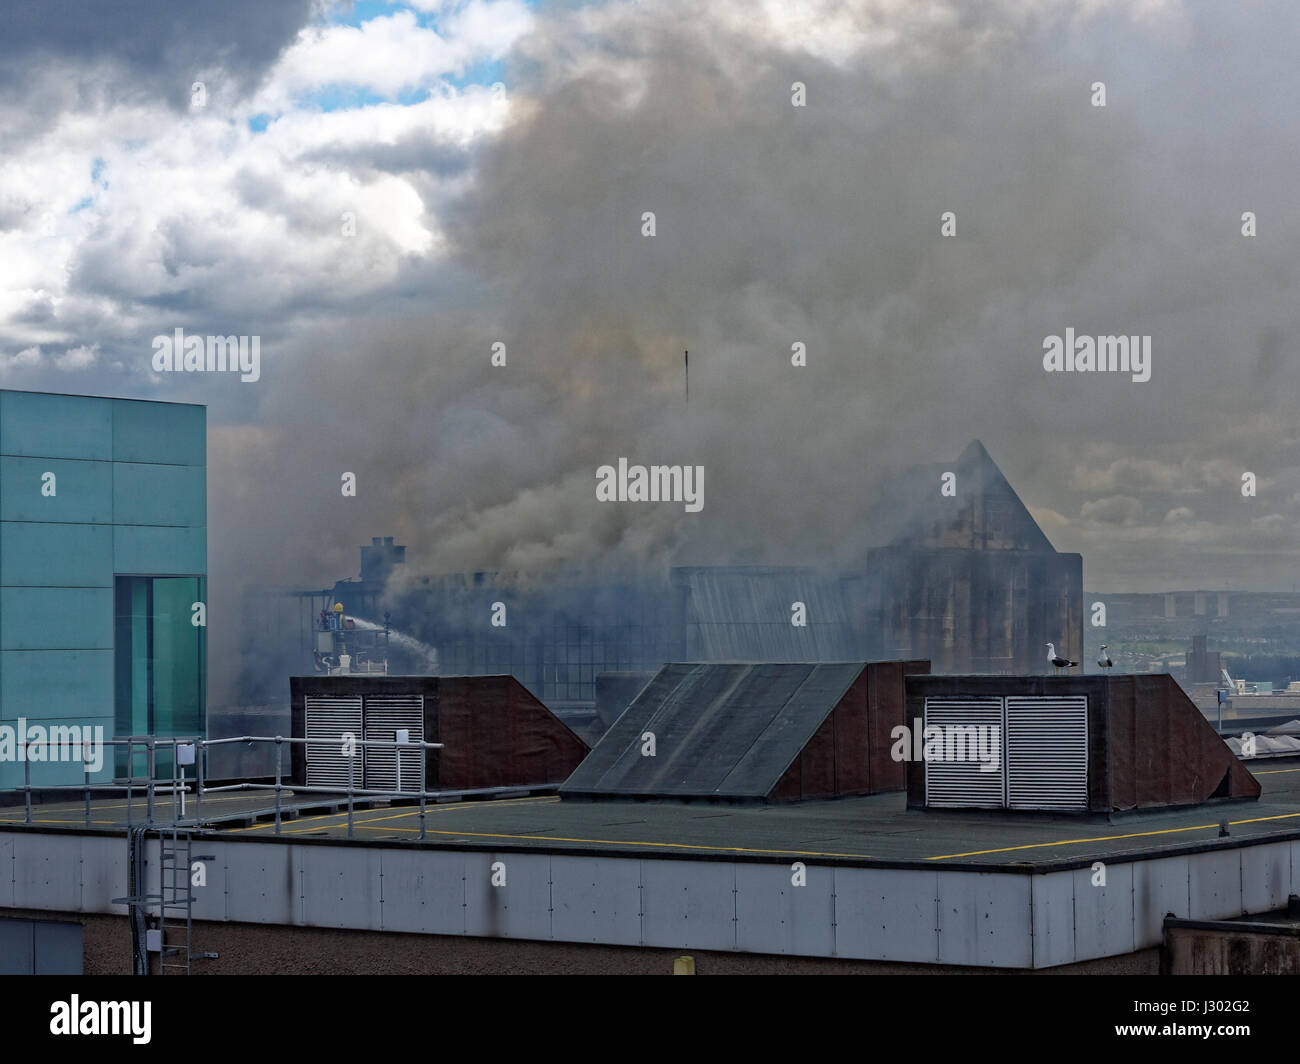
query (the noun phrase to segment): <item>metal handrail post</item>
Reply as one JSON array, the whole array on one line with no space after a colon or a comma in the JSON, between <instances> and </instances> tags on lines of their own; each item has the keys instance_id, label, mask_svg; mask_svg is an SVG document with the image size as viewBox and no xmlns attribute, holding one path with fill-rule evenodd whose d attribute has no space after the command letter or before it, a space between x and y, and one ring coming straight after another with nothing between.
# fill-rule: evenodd
<instances>
[{"instance_id":1,"label":"metal handrail post","mask_svg":"<svg viewBox=\"0 0 1300 1064\"><path fill-rule=\"evenodd\" d=\"M281 831L281 803L282 781L282 737L277 735L275 739L276 743L275 752L276 756L275 789L275 834L279 835Z\"/></svg>"},{"instance_id":2,"label":"metal handrail post","mask_svg":"<svg viewBox=\"0 0 1300 1064\"><path fill-rule=\"evenodd\" d=\"M456 792L429 792L427 752L442 749L444 744L413 740L359 740L349 733L348 776L346 787L298 785L291 780L286 785L283 749L286 745L330 744L338 740L282 736L244 736L213 740L141 735L100 740L18 741L23 763L23 794L24 822L35 824L31 749L74 749L80 744L82 755L82 780L78 783L52 784L48 789L59 793L81 791L84 824L93 824L95 792L126 794L126 828L136 829L134 799L139 783L134 771L135 745L145 746L146 762L144 831L203 824L202 799L209 792L275 790L276 835L283 834L285 817L284 796L287 789L299 796L321 794L346 795L348 839L355 838L356 797L386 799L399 802L414 796L418 807L420 840L427 839L428 802ZM276 767L272 781L211 786L207 780L207 747L230 743L254 743L258 741L276 745ZM420 751L418 793L407 791L399 775L395 789L372 786L356 786L356 748L366 749L370 747L395 749L396 771L401 772L400 754L407 748ZM113 747L112 755L116 766L117 748L123 746L128 770L124 778L115 775L111 782L94 780L92 747L100 745ZM180 748L193 746L196 769L194 810L188 808L189 780L179 756ZM173 749L172 776L170 783L158 777L158 748ZM172 795L173 812L165 818L155 807L159 795ZM496 793L504 788L486 788L472 793Z\"/></svg>"},{"instance_id":3,"label":"metal handrail post","mask_svg":"<svg viewBox=\"0 0 1300 1064\"><path fill-rule=\"evenodd\" d=\"M85 824L89 827L91 815L91 802L89 756L88 744L83 741L83 771Z\"/></svg>"},{"instance_id":4,"label":"metal handrail post","mask_svg":"<svg viewBox=\"0 0 1300 1064\"><path fill-rule=\"evenodd\" d=\"M151 736L145 739L147 756L146 815L147 825L152 826L154 821L154 777L156 769L156 754L155 741Z\"/></svg>"},{"instance_id":5,"label":"metal handrail post","mask_svg":"<svg viewBox=\"0 0 1300 1064\"><path fill-rule=\"evenodd\" d=\"M348 839L353 838L354 799L353 797L354 779L355 753L355 746L349 758L348 804Z\"/></svg>"}]
</instances>

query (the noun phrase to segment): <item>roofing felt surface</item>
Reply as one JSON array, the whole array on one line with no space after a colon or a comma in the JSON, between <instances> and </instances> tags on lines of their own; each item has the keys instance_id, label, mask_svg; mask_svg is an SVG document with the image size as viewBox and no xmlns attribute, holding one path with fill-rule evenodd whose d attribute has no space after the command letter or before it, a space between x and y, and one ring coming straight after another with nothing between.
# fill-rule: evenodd
<instances>
[{"instance_id":1,"label":"roofing felt surface","mask_svg":"<svg viewBox=\"0 0 1300 1064\"><path fill-rule=\"evenodd\" d=\"M626 857L666 856L687 858L770 861L814 860L834 864L974 868L987 871L1042 872L1060 864L1082 866L1096 860L1134 860L1192 849L1229 848L1251 841L1300 840L1300 761L1255 763L1251 767L1263 786L1263 799L1112 818L907 810L902 793L782 805L753 805L623 800L581 801L542 796L429 805L425 816L426 839L420 843L417 807L357 809L353 820L355 845L414 845L499 852L528 851ZM221 837L276 840L265 794L255 810L243 795L219 805L205 798L205 815L240 810L243 815L218 828ZM283 824L280 839L347 845L346 812L307 813ZM36 829L84 831L81 802L38 808ZM94 802L92 830L109 831L124 819L123 800ZM22 806L0 808L0 830L23 821ZM286 797L286 807L320 808L320 799L308 802ZM1229 838L1219 838L1219 822L1228 821Z\"/></svg>"},{"instance_id":2,"label":"roofing felt surface","mask_svg":"<svg viewBox=\"0 0 1300 1064\"><path fill-rule=\"evenodd\" d=\"M560 789L562 795L599 795L761 798L767 795L865 667L863 663L839 664L669 664L658 672ZM647 731L654 736L654 756L643 753Z\"/></svg>"},{"instance_id":3,"label":"roofing felt surface","mask_svg":"<svg viewBox=\"0 0 1300 1064\"><path fill-rule=\"evenodd\" d=\"M1171 812L1128 815L1114 819L906 810L902 793L827 801L768 806L618 800L587 801L542 797L436 806L426 814L426 845L551 851L628 856L738 857L758 860L809 859L848 864L936 864L1041 871L1060 862L1131 859L1197 847L1236 846L1249 839L1300 838L1300 763L1259 766L1266 797L1261 802L1233 802ZM419 833L418 811L405 807L356 815L354 829L357 840L415 841ZM304 819L284 829L290 838L338 837L346 832L346 817L335 815ZM233 828L241 835L272 835L273 827ZM1230 837L1219 838L1219 823L1228 821Z\"/></svg>"}]
</instances>

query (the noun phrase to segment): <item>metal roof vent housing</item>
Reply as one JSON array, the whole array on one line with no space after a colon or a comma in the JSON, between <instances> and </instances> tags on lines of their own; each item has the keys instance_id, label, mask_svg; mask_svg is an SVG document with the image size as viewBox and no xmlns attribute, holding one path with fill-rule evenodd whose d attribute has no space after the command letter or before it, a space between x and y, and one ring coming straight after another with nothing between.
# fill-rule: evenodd
<instances>
[{"instance_id":1,"label":"metal roof vent housing","mask_svg":"<svg viewBox=\"0 0 1300 1064\"><path fill-rule=\"evenodd\" d=\"M975 808L1072 813L1097 813L1195 805L1217 799L1257 799L1261 786L1168 674L1087 677L914 675L905 678L909 741L896 747L908 760L908 808Z\"/></svg>"},{"instance_id":2,"label":"metal roof vent housing","mask_svg":"<svg viewBox=\"0 0 1300 1064\"><path fill-rule=\"evenodd\" d=\"M925 698L922 725L922 750L925 768L925 804L930 807L1084 811L1088 810L1087 771L1088 697L1007 696L962 699Z\"/></svg>"},{"instance_id":3,"label":"metal roof vent housing","mask_svg":"<svg viewBox=\"0 0 1300 1064\"><path fill-rule=\"evenodd\" d=\"M292 745L290 774L293 784L353 787L405 793L418 793L422 777L428 789L465 790L557 784L567 778L588 753L587 745L512 676L441 676L353 675L290 677L292 735L322 742ZM347 732L359 739L393 742L401 732L405 741L443 743L443 750L425 750L423 766L418 748L359 747L356 757L343 756L343 736Z\"/></svg>"}]
</instances>

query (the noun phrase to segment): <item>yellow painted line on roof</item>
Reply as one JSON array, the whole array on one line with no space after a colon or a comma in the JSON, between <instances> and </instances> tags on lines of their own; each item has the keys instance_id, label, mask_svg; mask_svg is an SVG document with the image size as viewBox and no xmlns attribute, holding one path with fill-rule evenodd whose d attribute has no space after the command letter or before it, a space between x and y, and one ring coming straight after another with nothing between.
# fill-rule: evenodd
<instances>
[{"instance_id":1,"label":"yellow painted line on roof","mask_svg":"<svg viewBox=\"0 0 1300 1064\"><path fill-rule=\"evenodd\" d=\"M354 827L396 819L403 819L413 814L409 810L397 813L378 817L371 817L364 819L353 819ZM346 827L346 813L331 813L321 817L305 818L297 823L304 823L309 820L326 819L339 819L338 827ZM281 834L293 834L316 830L315 828L303 829L296 827L286 830L282 829ZM418 829L412 828L371 829L419 833ZM273 822L269 824L261 824L257 827L274 826ZM518 801L513 799L499 800L505 802ZM521 800L536 801L540 799L519 799ZM239 830L251 830L249 829L235 829ZM414 815L418 815L418 809Z\"/></svg>"},{"instance_id":2,"label":"yellow painted line on roof","mask_svg":"<svg viewBox=\"0 0 1300 1064\"><path fill-rule=\"evenodd\" d=\"M1086 843L1112 841L1201 830L1216 829L1220 826L1216 823L1108 836L1072 839L1022 845L962 853L931 856L925 860L940 860L965 857ZM1300 812L1257 818L1229 821L1230 825L1240 825L1300 817Z\"/></svg>"},{"instance_id":3,"label":"yellow painted line on roof","mask_svg":"<svg viewBox=\"0 0 1300 1064\"><path fill-rule=\"evenodd\" d=\"M541 841L585 843L604 845L638 846L707 851L821 857L871 858L869 854L827 852L716 846L678 843L674 842L555 837L532 835L520 835L458 832L446 830L430 830L425 833L465 837L512 839L523 839ZM389 829L384 830L418 831L418 829Z\"/></svg>"},{"instance_id":4,"label":"yellow painted line on roof","mask_svg":"<svg viewBox=\"0 0 1300 1064\"><path fill-rule=\"evenodd\" d=\"M92 798L92 811L102 812L128 808L127 801L111 802ZM84 810L84 803L80 801L70 801L55 804L43 803L51 812L70 812ZM132 809L146 809L148 802L143 790L139 789L128 805ZM248 801L249 797L245 795L224 797L204 797L202 804L221 802ZM154 797L154 807L179 804L172 798ZM195 806L195 797L192 793L187 795L187 808Z\"/></svg>"},{"instance_id":5,"label":"yellow painted line on roof","mask_svg":"<svg viewBox=\"0 0 1300 1064\"><path fill-rule=\"evenodd\" d=\"M1235 825L1256 823L1284 819L1292 818L1300 815L1300 813L1293 813L1291 814L1283 814L1257 818L1253 818L1234 821L1229 822L1230 825Z\"/></svg>"},{"instance_id":6,"label":"yellow painted line on roof","mask_svg":"<svg viewBox=\"0 0 1300 1064\"><path fill-rule=\"evenodd\" d=\"M426 808L426 814L450 812L467 808L476 808L492 805L545 802L559 802L558 796L539 796L534 797L511 799L502 799L479 802L463 802L455 804L431 805ZM325 819L346 818L346 812L337 812L293 819L293 824L299 825ZM274 820L240 828L225 829L228 833L274 828ZM411 810L376 819L386 820L419 815L418 807ZM282 828L281 834L299 833L296 827L288 832ZM373 821L357 821L353 823L368 823Z\"/></svg>"},{"instance_id":7,"label":"yellow painted line on roof","mask_svg":"<svg viewBox=\"0 0 1300 1064\"><path fill-rule=\"evenodd\" d=\"M275 827L273 819L267 822L232 828L218 828L224 834L242 832ZM293 818L292 823L301 824L323 819L329 819L339 814L330 813L304 817ZM286 815L290 810L282 810L282 822L291 819Z\"/></svg>"},{"instance_id":8,"label":"yellow painted line on roof","mask_svg":"<svg viewBox=\"0 0 1300 1064\"><path fill-rule=\"evenodd\" d=\"M656 841L620 840L496 833L465 832L448 830L426 829L426 835L443 835L461 838L485 838L613 845L654 847L708 851L821 857L871 858L866 854L718 846ZM385 827L367 829L375 831L393 831L418 834L418 828ZM396 816L389 816L354 822L354 827L364 827L368 824L399 818ZM285 834L298 832L281 832Z\"/></svg>"},{"instance_id":9,"label":"yellow painted line on roof","mask_svg":"<svg viewBox=\"0 0 1300 1064\"><path fill-rule=\"evenodd\" d=\"M370 817L366 819L358 819L354 816L354 827L396 819L403 819L410 815L407 811L378 817ZM346 814L332 814L332 816L341 818L338 827L346 827ZM383 830L395 830L410 831L418 833L418 829L406 829L391 828Z\"/></svg>"},{"instance_id":10,"label":"yellow painted line on roof","mask_svg":"<svg viewBox=\"0 0 1300 1064\"><path fill-rule=\"evenodd\" d=\"M1279 770L1271 770L1258 772L1254 772L1251 774L1258 775L1281 774L1297 772L1300 772L1300 768L1291 768L1293 769Z\"/></svg>"},{"instance_id":11,"label":"yellow painted line on roof","mask_svg":"<svg viewBox=\"0 0 1300 1064\"><path fill-rule=\"evenodd\" d=\"M0 823L11 824L22 824L29 823L34 824L75 825L96 824L100 825L119 826L120 822L111 820L93 820L88 822L82 818L62 820L32 818L31 822L23 819L0 818Z\"/></svg>"}]
</instances>

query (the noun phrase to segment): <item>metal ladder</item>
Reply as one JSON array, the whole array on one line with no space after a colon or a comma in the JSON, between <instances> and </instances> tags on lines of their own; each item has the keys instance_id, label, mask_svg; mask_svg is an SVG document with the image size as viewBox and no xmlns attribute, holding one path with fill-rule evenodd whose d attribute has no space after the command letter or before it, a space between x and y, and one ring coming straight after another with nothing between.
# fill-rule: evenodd
<instances>
[{"instance_id":1,"label":"metal ladder","mask_svg":"<svg viewBox=\"0 0 1300 1064\"><path fill-rule=\"evenodd\" d=\"M158 974L191 974L193 960L218 957L216 953L194 951L192 942L194 897L190 889L193 863L193 830L173 827L133 827L128 833L128 881L131 893L128 897L112 899L114 903L128 906L131 930L133 975L151 975L150 952L159 953ZM147 892L146 843L149 832L156 832L159 840L159 872L157 893ZM148 927L152 916L157 922L156 928ZM210 856L199 856L199 860L212 860Z\"/></svg>"},{"instance_id":2,"label":"metal ladder","mask_svg":"<svg viewBox=\"0 0 1300 1064\"><path fill-rule=\"evenodd\" d=\"M192 958L192 911L194 899L191 889L193 835L191 831L173 827L159 830L160 848L158 911L162 941L159 965L160 974L191 974Z\"/></svg>"}]
</instances>

